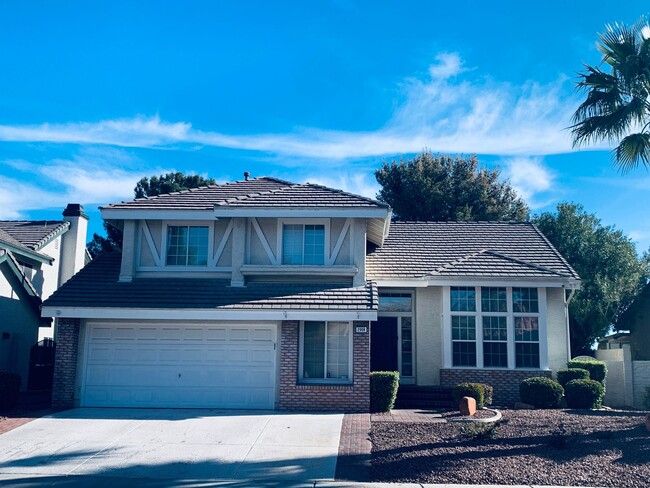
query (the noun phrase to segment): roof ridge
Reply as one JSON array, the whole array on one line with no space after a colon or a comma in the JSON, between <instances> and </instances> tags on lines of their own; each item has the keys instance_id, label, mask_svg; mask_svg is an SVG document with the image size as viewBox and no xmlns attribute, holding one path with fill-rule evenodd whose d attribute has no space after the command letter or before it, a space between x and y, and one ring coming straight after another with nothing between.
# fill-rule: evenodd
<instances>
[{"instance_id":1,"label":"roof ridge","mask_svg":"<svg viewBox=\"0 0 650 488\"><path fill-rule=\"evenodd\" d=\"M215 205L222 205L248 199L259 196L269 195L285 190L296 187L302 184L290 183L286 186L273 189L261 191L252 192L245 195L241 195L233 197L226 199L219 200Z\"/></svg>"},{"instance_id":2,"label":"roof ridge","mask_svg":"<svg viewBox=\"0 0 650 488\"><path fill-rule=\"evenodd\" d=\"M555 247L550 241L541 231L534 222L530 222L531 227L535 230L538 235L542 238L552 251L568 269L573 276L575 278L579 276L575 269L571 265L564 257Z\"/></svg>"},{"instance_id":3,"label":"roof ridge","mask_svg":"<svg viewBox=\"0 0 650 488\"><path fill-rule=\"evenodd\" d=\"M39 249L61 234L64 228L68 229L71 225L69 221L62 221L60 225L56 226L51 232L46 235L34 245L34 251Z\"/></svg>"},{"instance_id":4,"label":"roof ridge","mask_svg":"<svg viewBox=\"0 0 650 488\"><path fill-rule=\"evenodd\" d=\"M532 268L537 269L557 275L562 277L562 274L556 271L541 265L536 264L527 262L520 259L505 255L496 251L488 250L487 253L496 256L527 266Z\"/></svg>"}]
</instances>

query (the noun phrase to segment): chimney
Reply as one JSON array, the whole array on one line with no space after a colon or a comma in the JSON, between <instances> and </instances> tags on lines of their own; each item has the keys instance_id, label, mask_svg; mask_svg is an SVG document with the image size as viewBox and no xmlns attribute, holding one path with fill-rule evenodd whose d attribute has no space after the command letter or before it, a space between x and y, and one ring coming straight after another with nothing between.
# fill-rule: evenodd
<instances>
[{"instance_id":1,"label":"chimney","mask_svg":"<svg viewBox=\"0 0 650 488\"><path fill-rule=\"evenodd\" d=\"M68 205L63 212L64 221L70 222L70 227L67 232L63 234L61 243L59 275L59 287L67 281L84 266L87 234L88 218L81 204L68 204Z\"/></svg>"},{"instance_id":2,"label":"chimney","mask_svg":"<svg viewBox=\"0 0 650 488\"><path fill-rule=\"evenodd\" d=\"M246 171L245 173L244 171L244 177L245 181L248 181L250 177L250 172Z\"/></svg>"}]
</instances>

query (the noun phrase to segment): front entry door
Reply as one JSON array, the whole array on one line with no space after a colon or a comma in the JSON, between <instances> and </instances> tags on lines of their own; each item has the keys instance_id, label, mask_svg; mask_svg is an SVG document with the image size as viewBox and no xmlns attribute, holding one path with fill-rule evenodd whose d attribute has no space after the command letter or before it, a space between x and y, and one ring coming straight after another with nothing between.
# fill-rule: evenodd
<instances>
[{"instance_id":1,"label":"front entry door","mask_svg":"<svg viewBox=\"0 0 650 488\"><path fill-rule=\"evenodd\" d=\"M371 371L398 371L398 321L397 317L379 317L377 321L371 323Z\"/></svg>"}]
</instances>

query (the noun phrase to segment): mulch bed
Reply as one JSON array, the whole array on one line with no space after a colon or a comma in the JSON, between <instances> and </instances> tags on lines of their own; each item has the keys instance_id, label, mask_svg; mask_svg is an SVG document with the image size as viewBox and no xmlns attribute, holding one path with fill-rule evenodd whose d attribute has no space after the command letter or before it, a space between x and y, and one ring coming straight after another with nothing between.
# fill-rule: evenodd
<instances>
[{"instance_id":1,"label":"mulch bed","mask_svg":"<svg viewBox=\"0 0 650 488\"><path fill-rule=\"evenodd\" d=\"M632 411L543 410L503 410L503 420L494 424L424 423L410 423L372 422L371 439L373 444L371 475L373 481L397 482L484 484L522 484L535 485L633 487L646 486L650 477L650 434L644 425L645 413Z\"/></svg>"}]
</instances>

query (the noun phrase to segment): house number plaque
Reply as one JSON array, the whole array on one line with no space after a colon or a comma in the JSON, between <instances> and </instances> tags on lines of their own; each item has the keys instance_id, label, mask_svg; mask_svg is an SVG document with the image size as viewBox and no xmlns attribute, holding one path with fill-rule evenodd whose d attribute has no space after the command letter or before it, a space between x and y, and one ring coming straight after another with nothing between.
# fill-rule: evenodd
<instances>
[{"instance_id":1,"label":"house number plaque","mask_svg":"<svg viewBox=\"0 0 650 488\"><path fill-rule=\"evenodd\" d=\"M355 332L358 333L367 333L368 331L368 327L366 326L358 326L355 328Z\"/></svg>"}]
</instances>

